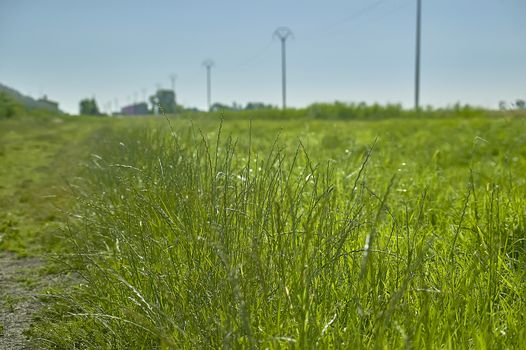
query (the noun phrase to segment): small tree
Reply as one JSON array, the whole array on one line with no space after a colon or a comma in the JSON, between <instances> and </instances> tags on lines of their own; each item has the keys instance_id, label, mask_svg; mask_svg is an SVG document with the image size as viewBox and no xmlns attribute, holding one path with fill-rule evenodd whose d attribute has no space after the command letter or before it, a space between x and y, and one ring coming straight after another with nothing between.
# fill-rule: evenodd
<instances>
[{"instance_id":1,"label":"small tree","mask_svg":"<svg viewBox=\"0 0 526 350\"><path fill-rule=\"evenodd\" d=\"M526 109L526 101L522 99L517 99L515 103L516 108L519 109L523 110Z\"/></svg>"},{"instance_id":2,"label":"small tree","mask_svg":"<svg viewBox=\"0 0 526 350\"><path fill-rule=\"evenodd\" d=\"M173 90L162 89L157 91L155 96L157 103L161 108L164 113L166 113L171 114L176 112L175 97Z\"/></svg>"},{"instance_id":3,"label":"small tree","mask_svg":"<svg viewBox=\"0 0 526 350\"><path fill-rule=\"evenodd\" d=\"M96 102L95 99L82 99L79 104L80 114L83 115L101 115Z\"/></svg>"}]
</instances>

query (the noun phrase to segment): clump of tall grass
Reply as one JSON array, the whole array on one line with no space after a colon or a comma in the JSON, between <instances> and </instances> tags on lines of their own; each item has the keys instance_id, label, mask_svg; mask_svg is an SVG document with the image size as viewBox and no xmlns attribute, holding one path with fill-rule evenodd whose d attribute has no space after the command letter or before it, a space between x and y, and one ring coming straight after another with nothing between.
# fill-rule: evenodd
<instances>
[{"instance_id":1,"label":"clump of tall grass","mask_svg":"<svg viewBox=\"0 0 526 350\"><path fill-rule=\"evenodd\" d=\"M369 165L375 157L374 142L369 147L352 149L349 156L338 161L312 158L300 141L296 148L284 147L279 139L256 147L250 133L240 141L219 130L213 137L194 128L177 127L168 132L152 129L127 131L100 144L89 171L86 195L82 197L81 221L71 229L76 252L73 259L81 268L82 284L62 302L68 313L65 320L46 329L46 342L60 348L126 349L179 348L414 348L518 347L525 338L524 323L525 291L524 199L513 186L504 190L496 186L482 187L473 177L463 191L448 197L450 206L440 207L444 189L430 183L414 189L412 198L403 197L400 175L381 170L381 164Z\"/></svg>"}]
</instances>

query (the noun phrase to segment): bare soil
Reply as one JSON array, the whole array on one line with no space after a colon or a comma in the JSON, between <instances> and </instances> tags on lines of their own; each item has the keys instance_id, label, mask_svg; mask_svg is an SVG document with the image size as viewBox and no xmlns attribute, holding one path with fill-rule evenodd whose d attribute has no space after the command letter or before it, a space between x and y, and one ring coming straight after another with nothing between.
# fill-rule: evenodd
<instances>
[{"instance_id":1,"label":"bare soil","mask_svg":"<svg viewBox=\"0 0 526 350\"><path fill-rule=\"evenodd\" d=\"M41 308L42 304L39 300L38 296L45 288L50 286L53 282L53 276L43 275L39 275L39 269L43 267L45 262L41 258L27 257L18 257L11 253L0 252L0 349L5 350L34 349L25 335L24 332L29 329L33 314Z\"/></svg>"}]
</instances>

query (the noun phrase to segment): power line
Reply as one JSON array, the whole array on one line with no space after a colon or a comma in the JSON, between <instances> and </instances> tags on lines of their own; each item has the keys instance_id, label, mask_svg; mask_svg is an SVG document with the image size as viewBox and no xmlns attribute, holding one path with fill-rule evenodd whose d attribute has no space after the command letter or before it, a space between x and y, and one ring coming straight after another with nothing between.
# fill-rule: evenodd
<instances>
[{"instance_id":1,"label":"power line","mask_svg":"<svg viewBox=\"0 0 526 350\"><path fill-rule=\"evenodd\" d=\"M355 11L341 19L333 22L329 24L315 34L311 35L315 37L318 36L323 36L334 33L336 28L344 24L355 20L369 13L384 3L391 0L379 0L370 4Z\"/></svg>"},{"instance_id":2,"label":"power line","mask_svg":"<svg viewBox=\"0 0 526 350\"><path fill-rule=\"evenodd\" d=\"M378 0L373 3L366 6L354 12L342 19L338 21L333 23L332 26L333 27L355 20L363 15L364 15L373 10L388 0Z\"/></svg>"},{"instance_id":3,"label":"power line","mask_svg":"<svg viewBox=\"0 0 526 350\"><path fill-rule=\"evenodd\" d=\"M267 53L270 47L272 46L273 42L271 39L269 42L258 50L254 54L239 62L239 63L234 66L234 68L238 68L246 66L256 61Z\"/></svg>"},{"instance_id":4,"label":"power line","mask_svg":"<svg viewBox=\"0 0 526 350\"><path fill-rule=\"evenodd\" d=\"M407 7L412 4L414 0L405 0L396 6L391 8L391 9L372 18L368 20L368 24L370 24L389 16Z\"/></svg>"}]
</instances>

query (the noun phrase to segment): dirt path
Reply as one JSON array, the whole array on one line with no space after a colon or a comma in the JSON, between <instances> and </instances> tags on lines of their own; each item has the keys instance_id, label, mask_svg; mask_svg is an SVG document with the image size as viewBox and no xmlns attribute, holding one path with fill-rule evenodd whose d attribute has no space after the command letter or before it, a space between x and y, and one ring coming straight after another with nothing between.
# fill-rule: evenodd
<instances>
[{"instance_id":1,"label":"dirt path","mask_svg":"<svg viewBox=\"0 0 526 350\"><path fill-rule=\"evenodd\" d=\"M54 203L44 197L53 193L53 169L50 165L57 159L56 155L64 142L54 134L60 135L56 129L46 125L29 122L6 123L1 124L0 141L0 211L0 350L31 349L28 339L23 333L29 329L34 313L42 306L37 295L52 283L52 276L41 273L46 261L40 258L43 240L47 233L58 225Z\"/></svg>"},{"instance_id":2,"label":"dirt path","mask_svg":"<svg viewBox=\"0 0 526 350\"><path fill-rule=\"evenodd\" d=\"M0 253L0 349L5 350L32 349L24 333L29 328L33 314L42 306L38 299L38 294L45 288L50 286L53 281L51 277L37 275L39 271L44 264L43 260L36 258L17 258L14 254Z\"/></svg>"}]
</instances>

